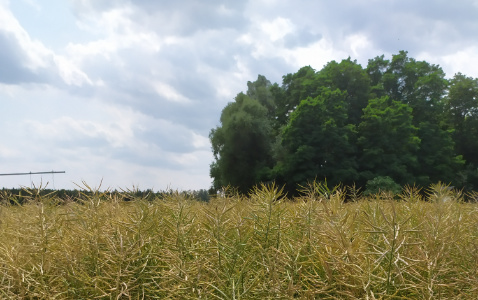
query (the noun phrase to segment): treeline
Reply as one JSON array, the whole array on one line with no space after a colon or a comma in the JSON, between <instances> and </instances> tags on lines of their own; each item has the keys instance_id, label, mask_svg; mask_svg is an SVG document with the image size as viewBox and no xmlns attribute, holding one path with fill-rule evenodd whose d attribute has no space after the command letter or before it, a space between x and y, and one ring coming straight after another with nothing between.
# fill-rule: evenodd
<instances>
[{"instance_id":1,"label":"treeline","mask_svg":"<svg viewBox=\"0 0 478 300\"><path fill-rule=\"evenodd\" d=\"M349 58L340 62L332 61L318 71L308 66L302 68L295 73L283 76L282 84L272 83L260 74L256 81L247 83L248 91L239 93L222 111L219 126L209 132L215 159L210 168L210 174L213 179L212 189L217 190L225 186L232 186L245 193L260 182L274 182L285 185L291 193L313 180L326 180L331 187L340 184L363 187L370 181L390 178L399 185L412 185L424 187L440 181L467 190L477 190L478 183L478 80L458 73L448 80L440 66L408 57L407 51L402 51L387 60L383 55L369 60L366 68Z\"/></svg>"},{"instance_id":2,"label":"treeline","mask_svg":"<svg viewBox=\"0 0 478 300\"><path fill-rule=\"evenodd\" d=\"M40 198L45 198L50 197L61 203L70 201L77 202L88 201L96 196L100 198L100 200L107 200L116 199L122 201L130 201L140 199L151 201L158 199L164 199L173 196L180 196L194 200L208 202L210 198L208 191L204 189L196 190L179 191L175 190L158 191L154 191L150 189L144 190L135 189L133 190L108 190L104 191L84 190L68 190L62 189L58 190L50 189L31 189L29 188L15 189L16 188L8 189L3 188L0 192L0 203L20 204Z\"/></svg>"}]
</instances>

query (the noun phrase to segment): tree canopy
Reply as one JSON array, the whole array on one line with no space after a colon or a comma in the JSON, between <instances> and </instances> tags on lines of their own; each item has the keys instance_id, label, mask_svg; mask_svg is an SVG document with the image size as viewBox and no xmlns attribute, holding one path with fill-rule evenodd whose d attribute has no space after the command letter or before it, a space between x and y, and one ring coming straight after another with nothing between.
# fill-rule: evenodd
<instances>
[{"instance_id":1,"label":"tree canopy","mask_svg":"<svg viewBox=\"0 0 478 300\"><path fill-rule=\"evenodd\" d=\"M324 180L333 185L340 184L364 186L375 178L386 178L402 185L407 184L424 186L441 181L468 189L478 189L478 108L478 80L459 73L448 80L439 66L409 58L407 51L401 51L388 60L382 55L369 60L365 68L349 58L339 62L331 61L318 71L309 66L299 69L296 73L283 75L282 85L268 81L265 76L259 75L256 81L247 83L247 93L238 93L234 102L230 103L223 109L218 127L211 130L210 136L214 157L210 172L214 190L230 185L245 193L258 183L274 181L285 185L289 191L294 192L298 186L313 180Z\"/></svg>"}]
</instances>

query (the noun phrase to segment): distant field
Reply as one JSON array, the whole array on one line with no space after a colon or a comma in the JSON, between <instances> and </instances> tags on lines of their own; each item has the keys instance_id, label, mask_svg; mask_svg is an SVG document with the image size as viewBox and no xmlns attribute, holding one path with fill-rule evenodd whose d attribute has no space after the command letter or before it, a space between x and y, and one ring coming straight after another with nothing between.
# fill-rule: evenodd
<instances>
[{"instance_id":1,"label":"distant field","mask_svg":"<svg viewBox=\"0 0 478 300\"><path fill-rule=\"evenodd\" d=\"M353 198L354 202L344 203L345 193L340 191L327 193L313 186L301 197L286 199L278 188L262 186L245 198L234 194L212 199L208 203L192 200L179 193L151 201L136 197L126 202L120 197L95 192L67 202L60 201L54 196L36 196L33 190L22 205L11 205L15 200L5 192L0 207L0 298L69 299L285 299L293 298L314 299L478 299L478 205L461 201L461 195L438 185L429 190L426 201L413 189L406 190L403 195L394 198L387 194Z\"/></svg>"}]
</instances>

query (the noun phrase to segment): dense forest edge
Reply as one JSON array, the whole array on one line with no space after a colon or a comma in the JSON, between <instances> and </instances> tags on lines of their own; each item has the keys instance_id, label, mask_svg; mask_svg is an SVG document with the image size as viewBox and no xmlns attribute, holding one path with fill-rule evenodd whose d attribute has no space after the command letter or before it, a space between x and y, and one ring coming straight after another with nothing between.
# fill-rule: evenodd
<instances>
[{"instance_id":1,"label":"dense forest edge","mask_svg":"<svg viewBox=\"0 0 478 300\"><path fill-rule=\"evenodd\" d=\"M101 200L108 200L115 199L119 201L126 202L140 199L147 201L161 200L172 196L176 196L201 202L208 202L210 199L209 191L204 189L196 190L186 190L182 191L169 189L170 190L154 191L150 189L142 190L138 189L112 190L102 190L90 188L69 190L63 189L52 189L41 187L32 188L27 187L23 188L3 188L0 192L0 204L14 204L21 205L28 202L35 201L38 199L49 198L55 199L57 203L79 202L80 203L92 197L97 197Z\"/></svg>"},{"instance_id":2,"label":"dense forest edge","mask_svg":"<svg viewBox=\"0 0 478 300\"><path fill-rule=\"evenodd\" d=\"M241 92L222 111L220 125L210 131L214 160L210 167L210 175L213 180L211 193L222 190L226 186L236 187L238 192L246 194L255 186L262 183L275 183L281 186L291 195L296 195L301 187L313 181L327 182L328 186L352 186L364 190L367 185L385 184L399 189L405 186L415 186L423 189L440 182L468 193L478 190L478 90L478 80L459 73L448 79L440 66L410 58L407 51L401 51L388 60L382 55L369 60L365 68L350 58L337 62L333 60L317 71L308 65L300 69L296 73L284 75L281 85L269 81L266 77L259 75L256 81L247 83L247 92Z\"/></svg>"}]
</instances>

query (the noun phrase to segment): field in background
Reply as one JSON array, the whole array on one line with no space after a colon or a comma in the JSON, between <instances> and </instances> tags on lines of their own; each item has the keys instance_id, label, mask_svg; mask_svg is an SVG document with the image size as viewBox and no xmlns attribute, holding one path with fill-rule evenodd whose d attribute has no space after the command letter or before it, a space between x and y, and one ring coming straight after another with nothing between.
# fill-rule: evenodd
<instances>
[{"instance_id":1,"label":"field in background","mask_svg":"<svg viewBox=\"0 0 478 300\"><path fill-rule=\"evenodd\" d=\"M299 298L304 299L444 299L449 298L478 299L478 208L476 204L463 202L461 195L438 184L431 188L424 200L416 190L410 188L397 198L386 194L359 197L355 194L349 195L350 202L344 203L345 191L327 191L317 184L311 184L301 197L288 200L276 186L257 187L248 197L228 193L223 197L211 198L209 202L192 200L180 193L171 193L161 199L149 200L133 196L126 201L119 195L92 191L65 202L52 195L42 195L31 189L20 206L14 196L4 192L0 208L0 298L69 299L273 299Z\"/></svg>"}]
</instances>

